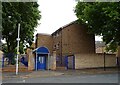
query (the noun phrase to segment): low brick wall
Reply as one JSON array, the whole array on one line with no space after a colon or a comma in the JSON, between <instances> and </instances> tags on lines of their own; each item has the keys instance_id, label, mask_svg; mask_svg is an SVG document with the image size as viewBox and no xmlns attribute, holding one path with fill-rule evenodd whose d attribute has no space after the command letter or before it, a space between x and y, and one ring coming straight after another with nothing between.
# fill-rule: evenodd
<instances>
[{"instance_id":1,"label":"low brick wall","mask_svg":"<svg viewBox=\"0 0 120 85\"><path fill-rule=\"evenodd\" d=\"M3 53L0 49L0 69L2 66L2 61Z\"/></svg>"},{"instance_id":2,"label":"low brick wall","mask_svg":"<svg viewBox=\"0 0 120 85\"><path fill-rule=\"evenodd\" d=\"M91 68L104 67L104 54L75 54L75 69L87 68ZM113 54L106 54L105 57L105 66L108 67L115 67L116 65L116 56Z\"/></svg>"},{"instance_id":3,"label":"low brick wall","mask_svg":"<svg viewBox=\"0 0 120 85\"><path fill-rule=\"evenodd\" d=\"M0 60L1 62L3 55L3 53L0 49Z\"/></svg>"}]
</instances>

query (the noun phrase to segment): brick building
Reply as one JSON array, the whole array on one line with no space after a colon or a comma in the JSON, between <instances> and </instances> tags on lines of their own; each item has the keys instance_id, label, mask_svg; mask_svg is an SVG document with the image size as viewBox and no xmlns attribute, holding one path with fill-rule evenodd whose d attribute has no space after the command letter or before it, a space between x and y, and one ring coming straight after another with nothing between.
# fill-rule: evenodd
<instances>
[{"instance_id":1,"label":"brick building","mask_svg":"<svg viewBox=\"0 0 120 85\"><path fill-rule=\"evenodd\" d=\"M38 34L36 35L36 39L35 48L37 48L43 46L48 48L50 52L50 54L52 54L53 48L53 37L51 35L47 34Z\"/></svg>"},{"instance_id":2,"label":"brick building","mask_svg":"<svg viewBox=\"0 0 120 85\"><path fill-rule=\"evenodd\" d=\"M75 21L73 22L72 22L62 27L60 27L60 28L50 35L46 34L38 34L36 35L36 39L35 48L37 48L43 46L48 48L50 52L50 55L52 55L52 52L55 51L56 51L57 59L58 60L57 64L59 65L63 65L64 63L64 57L69 55L80 54L91 54L95 53L95 36L87 33L87 30L85 26L81 24L79 24Z\"/></svg>"}]
</instances>

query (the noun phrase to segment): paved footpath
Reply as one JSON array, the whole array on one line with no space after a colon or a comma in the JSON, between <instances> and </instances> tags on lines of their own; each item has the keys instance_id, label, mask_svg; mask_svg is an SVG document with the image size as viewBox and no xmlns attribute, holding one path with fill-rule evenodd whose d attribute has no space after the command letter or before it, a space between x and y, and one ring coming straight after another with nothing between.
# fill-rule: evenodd
<instances>
[{"instance_id":1,"label":"paved footpath","mask_svg":"<svg viewBox=\"0 0 120 85\"><path fill-rule=\"evenodd\" d=\"M8 78L6 79L10 78L8 79L13 78L30 78L45 77L49 77L63 75L76 75L89 74L93 75L94 74L104 74L113 73L117 73L118 71L118 69L116 68L109 68L108 70L107 68L105 72L104 69L88 69L74 70L55 70L57 71L46 70L42 71L44 70L40 71L36 71L28 72L19 72L18 76L17 74L16 76L15 72L3 72L2 78L4 79Z\"/></svg>"},{"instance_id":2,"label":"paved footpath","mask_svg":"<svg viewBox=\"0 0 120 85\"><path fill-rule=\"evenodd\" d=\"M35 77L33 78L34 77L29 78L31 77L25 78L15 78L3 80L3 83L118 83L118 74L114 73L108 74L110 73L106 74L94 74L90 75L86 74L82 75L74 75L74 73L71 75L67 75L63 74L65 75L53 76L54 75L50 76L48 76L44 77L46 76L41 77L37 76L37 77L33 75ZM34 74L36 74L35 72Z\"/></svg>"},{"instance_id":3,"label":"paved footpath","mask_svg":"<svg viewBox=\"0 0 120 85\"><path fill-rule=\"evenodd\" d=\"M18 76L17 74L16 76L15 72L10 72L12 73L8 72L4 72L2 76L3 80L5 79L18 78L33 78L42 77L46 77L57 76L65 74L61 72L51 71L34 71L32 72L19 72Z\"/></svg>"},{"instance_id":4,"label":"paved footpath","mask_svg":"<svg viewBox=\"0 0 120 85\"><path fill-rule=\"evenodd\" d=\"M87 69L73 70L62 70L57 72L61 72L65 74L66 75L75 75L88 74L92 74L90 75L95 74L103 74L116 73L120 72L120 70L117 69L119 68L106 68L106 70L103 69L103 68L100 68L96 69Z\"/></svg>"},{"instance_id":5,"label":"paved footpath","mask_svg":"<svg viewBox=\"0 0 120 85\"><path fill-rule=\"evenodd\" d=\"M109 81L110 83L115 82L113 83L118 82L118 77L119 77L118 73L118 69L114 68L109 68L111 69L106 69L106 71L103 70L105 69L89 69L73 70L60 70L52 71L48 70L50 71L46 70L42 71L24 72L19 72L19 74L17 75L15 75L15 72L3 72L3 80L1 80L5 83L8 83L6 82L11 83L9 82L14 83L14 82L18 83L22 82L35 83L39 82L44 83L44 82L48 83L46 82L51 83L49 82L53 83L51 82L57 83L62 81L63 83L70 82L95 82L93 81L97 79L97 82L107 82ZM57 81L54 81L55 80Z\"/></svg>"},{"instance_id":6,"label":"paved footpath","mask_svg":"<svg viewBox=\"0 0 120 85\"><path fill-rule=\"evenodd\" d=\"M44 77L49 77L62 75L65 73L53 71L35 71L27 75L23 76L20 77L25 78L31 78Z\"/></svg>"}]
</instances>

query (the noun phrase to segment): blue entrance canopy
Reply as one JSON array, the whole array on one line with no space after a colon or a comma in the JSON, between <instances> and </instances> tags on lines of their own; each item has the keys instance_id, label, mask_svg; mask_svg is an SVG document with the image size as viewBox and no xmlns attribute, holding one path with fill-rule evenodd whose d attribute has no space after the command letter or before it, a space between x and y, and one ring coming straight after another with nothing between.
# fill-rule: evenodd
<instances>
[{"instance_id":1,"label":"blue entrance canopy","mask_svg":"<svg viewBox=\"0 0 120 85\"><path fill-rule=\"evenodd\" d=\"M48 62L48 58L45 57L50 57L49 56L49 51L47 47L42 46L40 47L39 47L32 51L35 53L36 53L35 60L35 68L36 70L41 69L46 69L46 59L47 59ZM41 53L42 55L43 56L40 55ZM42 59L42 63L41 61ZM46 55L47 53L47 56Z\"/></svg>"},{"instance_id":2,"label":"blue entrance canopy","mask_svg":"<svg viewBox=\"0 0 120 85\"><path fill-rule=\"evenodd\" d=\"M48 48L47 48L43 46L38 48L37 48L34 50L32 51L38 54L48 54L49 52Z\"/></svg>"}]
</instances>

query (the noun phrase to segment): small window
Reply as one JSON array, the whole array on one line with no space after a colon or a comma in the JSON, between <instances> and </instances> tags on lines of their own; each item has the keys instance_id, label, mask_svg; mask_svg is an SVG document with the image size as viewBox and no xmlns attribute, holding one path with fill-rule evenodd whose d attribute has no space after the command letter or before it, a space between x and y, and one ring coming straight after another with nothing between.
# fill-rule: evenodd
<instances>
[{"instance_id":1,"label":"small window","mask_svg":"<svg viewBox=\"0 0 120 85\"><path fill-rule=\"evenodd\" d=\"M39 61L40 63L44 63L43 60L44 58L43 57L39 57Z\"/></svg>"},{"instance_id":2,"label":"small window","mask_svg":"<svg viewBox=\"0 0 120 85\"><path fill-rule=\"evenodd\" d=\"M57 38L59 35L59 33L57 33L56 36Z\"/></svg>"},{"instance_id":3,"label":"small window","mask_svg":"<svg viewBox=\"0 0 120 85\"><path fill-rule=\"evenodd\" d=\"M59 49L59 42L56 47L56 49Z\"/></svg>"},{"instance_id":4,"label":"small window","mask_svg":"<svg viewBox=\"0 0 120 85\"><path fill-rule=\"evenodd\" d=\"M53 38L57 37L55 36L57 35L53 35Z\"/></svg>"},{"instance_id":5,"label":"small window","mask_svg":"<svg viewBox=\"0 0 120 85\"><path fill-rule=\"evenodd\" d=\"M56 49L56 45L54 45L54 49Z\"/></svg>"}]
</instances>

